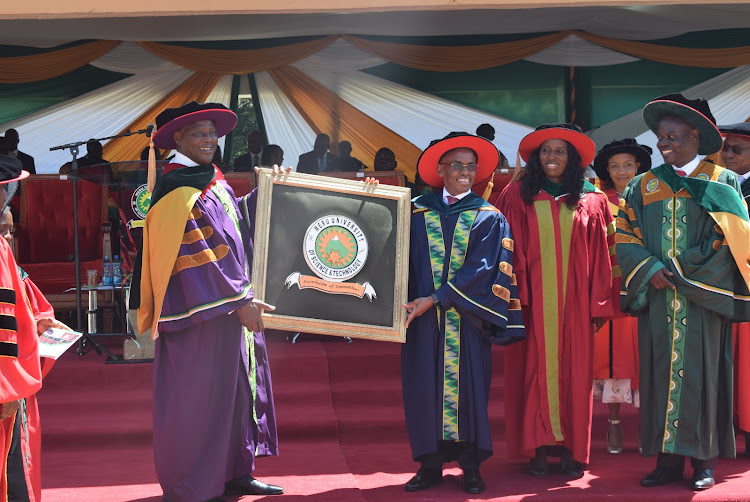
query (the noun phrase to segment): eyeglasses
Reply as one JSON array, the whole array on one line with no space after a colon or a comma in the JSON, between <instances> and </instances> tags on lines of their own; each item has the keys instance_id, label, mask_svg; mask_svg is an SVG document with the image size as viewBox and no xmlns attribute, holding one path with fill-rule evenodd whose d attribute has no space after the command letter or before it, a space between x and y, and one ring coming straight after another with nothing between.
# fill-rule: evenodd
<instances>
[{"instance_id":1,"label":"eyeglasses","mask_svg":"<svg viewBox=\"0 0 750 502\"><path fill-rule=\"evenodd\" d=\"M470 172L475 172L478 167L476 163L467 163L465 164L460 162L444 163L441 162L440 165L449 166L452 171L459 172L466 168Z\"/></svg>"},{"instance_id":2,"label":"eyeglasses","mask_svg":"<svg viewBox=\"0 0 750 502\"><path fill-rule=\"evenodd\" d=\"M207 138L213 139L217 139L218 137L217 132L215 131L211 131L207 133L203 131L202 131L197 130L190 133L192 137L200 139Z\"/></svg>"},{"instance_id":3,"label":"eyeglasses","mask_svg":"<svg viewBox=\"0 0 750 502\"><path fill-rule=\"evenodd\" d=\"M740 155L746 150L750 149L750 147L746 147L744 148L737 145L730 145L725 143L722 148L722 151L727 153L731 152L735 155Z\"/></svg>"}]
</instances>

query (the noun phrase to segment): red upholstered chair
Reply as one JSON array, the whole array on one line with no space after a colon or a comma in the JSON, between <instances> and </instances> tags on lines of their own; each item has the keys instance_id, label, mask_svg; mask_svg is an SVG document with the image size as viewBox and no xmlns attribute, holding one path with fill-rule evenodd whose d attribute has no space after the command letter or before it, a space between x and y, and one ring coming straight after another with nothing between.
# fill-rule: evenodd
<instances>
[{"instance_id":1,"label":"red upholstered chair","mask_svg":"<svg viewBox=\"0 0 750 502\"><path fill-rule=\"evenodd\" d=\"M488 199L491 204L496 205L498 199L503 189L508 185L514 174L514 168L502 168L495 171L492 178L493 186L492 191ZM477 184L472 188L474 192L481 196L483 195L488 184L489 180Z\"/></svg>"},{"instance_id":2,"label":"red upholstered chair","mask_svg":"<svg viewBox=\"0 0 750 502\"><path fill-rule=\"evenodd\" d=\"M240 197L248 194L256 187L256 178L255 173L239 172L231 172L224 175L227 182L235 193L235 196Z\"/></svg>"},{"instance_id":3,"label":"red upholstered chair","mask_svg":"<svg viewBox=\"0 0 750 502\"><path fill-rule=\"evenodd\" d=\"M16 239L18 243L18 262L48 298L61 293L75 285L73 193L72 182L57 175L32 175L22 183L20 201L19 220L16 231ZM102 223L107 221L107 187L81 180L78 184L79 242L82 284L86 284L86 274L88 269L97 269L100 278L102 271Z\"/></svg>"}]
</instances>

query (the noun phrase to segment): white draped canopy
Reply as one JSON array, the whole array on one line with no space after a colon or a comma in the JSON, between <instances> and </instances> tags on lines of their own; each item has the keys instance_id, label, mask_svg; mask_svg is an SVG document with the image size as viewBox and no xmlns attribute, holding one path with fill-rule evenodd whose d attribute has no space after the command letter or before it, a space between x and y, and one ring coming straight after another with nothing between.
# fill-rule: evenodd
<instances>
[{"instance_id":1,"label":"white draped canopy","mask_svg":"<svg viewBox=\"0 0 750 502\"><path fill-rule=\"evenodd\" d=\"M702 98L707 99L712 112L719 125L727 125L746 121L750 116L750 65L737 68L697 85L681 91L689 99ZM594 130L589 133L599 148L613 140L628 137L635 137L638 142L650 146L653 150L652 161L656 166L663 162L660 154L656 147L656 137L647 127L642 118L642 112L639 110Z\"/></svg>"},{"instance_id":2,"label":"white draped canopy","mask_svg":"<svg viewBox=\"0 0 750 502\"><path fill-rule=\"evenodd\" d=\"M118 134L146 110L187 79L193 72L183 69L155 73L146 73L135 75L80 96L29 115L11 123L0 125L1 131L14 126L23 140L19 146L22 151L33 152L38 174L57 173L61 165L72 159L69 150L50 151L49 147ZM221 78L209 97L210 101L223 103L228 106L230 101L232 79L230 75ZM87 153L83 144L80 148L79 158Z\"/></svg>"},{"instance_id":3,"label":"white draped canopy","mask_svg":"<svg viewBox=\"0 0 750 502\"><path fill-rule=\"evenodd\" d=\"M360 70L383 64L383 60L341 39L293 65L345 101L421 149L451 131L473 132L478 124L490 122L496 129L496 146L513 162L520 139L530 131L529 127L370 75ZM0 126L0 131L14 126L22 138L21 149L35 155L38 173L54 173L71 155L66 151L48 151L51 146L116 134L192 75L191 71L161 59L132 42L124 42L91 64L96 67L133 75L120 81ZM266 72L255 73L259 101L270 143L280 144L285 153L285 163L295 165L298 155L311 149L316 134ZM735 69L685 91L685 95L707 97L719 123L736 123L750 118L750 66ZM635 61L632 57L595 45L571 34L559 43L525 58L536 63L575 66L611 65ZM615 138L637 137L640 141L653 146L655 138L646 128L638 111L590 132L599 147ZM228 75L221 78L208 99L230 105L232 77ZM372 165L372 159L360 159L367 165Z\"/></svg>"}]
</instances>

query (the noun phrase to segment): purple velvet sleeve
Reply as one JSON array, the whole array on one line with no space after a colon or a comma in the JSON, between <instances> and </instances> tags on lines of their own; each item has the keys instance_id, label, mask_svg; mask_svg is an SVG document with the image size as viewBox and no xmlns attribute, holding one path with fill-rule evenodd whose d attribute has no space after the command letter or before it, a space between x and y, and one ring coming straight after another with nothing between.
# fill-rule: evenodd
<instances>
[{"instance_id":1,"label":"purple velvet sleeve","mask_svg":"<svg viewBox=\"0 0 750 502\"><path fill-rule=\"evenodd\" d=\"M196 202L191 218L187 220L184 237L172 272L159 322L159 330L165 332L183 329L188 326L230 313L253 299L249 276L249 266L243 241L234 222L227 214L220 199L210 191ZM238 206L234 203L231 209L240 217Z\"/></svg>"}]
</instances>

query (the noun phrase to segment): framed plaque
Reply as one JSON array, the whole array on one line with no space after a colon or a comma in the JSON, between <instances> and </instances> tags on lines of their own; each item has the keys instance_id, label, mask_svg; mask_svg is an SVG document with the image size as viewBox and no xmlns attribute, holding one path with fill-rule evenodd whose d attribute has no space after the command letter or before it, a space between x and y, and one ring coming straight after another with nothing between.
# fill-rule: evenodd
<instances>
[{"instance_id":1,"label":"framed plaque","mask_svg":"<svg viewBox=\"0 0 750 502\"><path fill-rule=\"evenodd\" d=\"M408 188L386 185L369 185L359 181L297 173L274 174L271 169L262 169L258 176L258 194L254 248L253 285L256 298L277 307L275 311L263 313L265 327L285 330L399 342L404 343L406 312L402 305L407 301L410 209L411 192Z\"/></svg>"}]
</instances>

